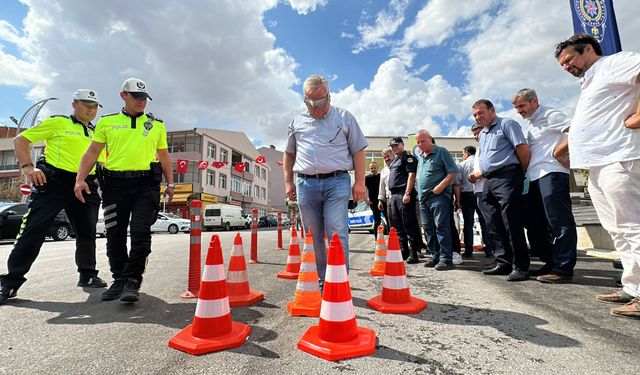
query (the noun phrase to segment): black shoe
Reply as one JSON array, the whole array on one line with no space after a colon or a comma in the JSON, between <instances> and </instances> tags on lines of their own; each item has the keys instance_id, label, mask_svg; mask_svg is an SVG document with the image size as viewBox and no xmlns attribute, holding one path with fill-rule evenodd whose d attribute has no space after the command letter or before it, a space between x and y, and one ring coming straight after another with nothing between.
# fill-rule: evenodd
<instances>
[{"instance_id":1,"label":"black shoe","mask_svg":"<svg viewBox=\"0 0 640 375\"><path fill-rule=\"evenodd\" d=\"M507 277L507 281L524 281L529 280L529 275L527 271L513 270Z\"/></svg>"},{"instance_id":2,"label":"black shoe","mask_svg":"<svg viewBox=\"0 0 640 375\"><path fill-rule=\"evenodd\" d=\"M97 288L103 288L107 286L107 283L102 279L97 276L91 276L93 277L85 278L87 279L81 277L77 285L78 287Z\"/></svg>"},{"instance_id":3,"label":"black shoe","mask_svg":"<svg viewBox=\"0 0 640 375\"><path fill-rule=\"evenodd\" d=\"M446 270L450 270L455 268L455 266L452 261L453 260L447 259L441 259L435 267L436 270L441 271Z\"/></svg>"},{"instance_id":4,"label":"black shoe","mask_svg":"<svg viewBox=\"0 0 640 375\"><path fill-rule=\"evenodd\" d=\"M438 260L432 257L424 264L424 267L430 268L434 267L438 264Z\"/></svg>"},{"instance_id":5,"label":"black shoe","mask_svg":"<svg viewBox=\"0 0 640 375\"><path fill-rule=\"evenodd\" d=\"M473 258L473 253L471 250L470 252L466 251L462 254L463 259L464 258L470 259L468 258Z\"/></svg>"},{"instance_id":6,"label":"black shoe","mask_svg":"<svg viewBox=\"0 0 640 375\"><path fill-rule=\"evenodd\" d=\"M421 252L418 252L418 258L422 258L423 259L427 257L427 255Z\"/></svg>"},{"instance_id":7,"label":"black shoe","mask_svg":"<svg viewBox=\"0 0 640 375\"><path fill-rule=\"evenodd\" d=\"M508 275L512 272L512 268L510 265L504 264L496 264L494 267L483 270L484 275Z\"/></svg>"},{"instance_id":8,"label":"black shoe","mask_svg":"<svg viewBox=\"0 0 640 375\"><path fill-rule=\"evenodd\" d=\"M414 264L419 263L419 260L417 256L409 256L406 261L407 264Z\"/></svg>"},{"instance_id":9,"label":"black shoe","mask_svg":"<svg viewBox=\"0 0 640 375\"><path fill-rule=\"evenodd\" d=\"M127 281L126 279L116 279L112 284L110 288L102 294L102 301L111 301L120 298L123 292L124 287Z\"/></svg>"},{"instance_id":10,"label":"black shoe","mask_svg":"<svg viewBox=\"0 0 640 375\"><path fill-rule=\"evenodd\" d=\"M124 289L120 298L121 302L131 303L139 301L139 295L140 283L135 279L128 279L124 287Z\"/></svg>"},{"instance_id":11,"label":"black shoe","mask_svg":"<svg viewBox=\"0 0 640 375\"><path fill-rule=\"evenodd\" d=\"M1 304L5 303L8 299L16 297L17 293L17 288L2 287L0 290L0 304Z\"/></svg>"},{"instance_id":12,"label":"black shoe","mask_svg":"<svg viewBox=\"0 0 640 375\"><path fill-rule=\"evenodd\" d=\"M551 273L552 269L552 267L545 264L540 268L536 270L533 270L529 272L529 275L535 277L545 275Z\"/></svg>"}]
</instances>

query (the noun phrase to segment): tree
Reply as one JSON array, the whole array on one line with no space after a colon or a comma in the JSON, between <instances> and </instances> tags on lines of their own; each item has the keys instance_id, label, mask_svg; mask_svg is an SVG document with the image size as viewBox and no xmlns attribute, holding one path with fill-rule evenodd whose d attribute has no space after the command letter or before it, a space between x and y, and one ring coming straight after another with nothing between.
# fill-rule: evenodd
<instances>
[{"instance_id":1,"label":"tree","mask_svg":"<svg viewBox=\"0 0 640 375\"><path fill-rule=\"evenodd\" d=\"M19 180L15 178L2 178L0 181L0 201L5 202L20 202L23 196L20 192L20 187Z\"/></svg>"}]
</instances>

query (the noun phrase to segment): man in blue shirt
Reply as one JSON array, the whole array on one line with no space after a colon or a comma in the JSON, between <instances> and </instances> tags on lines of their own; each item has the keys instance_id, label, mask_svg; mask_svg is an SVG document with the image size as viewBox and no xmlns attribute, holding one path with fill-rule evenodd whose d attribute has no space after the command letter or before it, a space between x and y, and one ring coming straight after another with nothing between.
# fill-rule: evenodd
<instances>
[{"instance_id":1,"label":"man in blue shirt","mask_svg":"<svg viewBox=\"0 0 640 375\"><path fill-rule=\"evenodd\" d=\"M458 168L450 154L445 148L434 145L432 138L427 130L420 130L415 134L417 144L420 150L417 173L418 187L418 195L420 203L420 215L429 252L433 256L425 265L425 267L433 267L437 270L446 270L453 269L450 219L452 210L452 191L451 184L457 176Z\"/></svg>"},{"instance_id":2,"label":"man in blue shirt","mask_svg":"<svg viewBox=\"0 0 640 375\"><path fill-rule=\"evenodd\" d=\"M324 283L327 262L324 238L325 233L330 237L336 232L342 243L347 269L349 265L348 210L351 183L348 171L354 170L353 201L357 202L365 199L365 161L364 150L368 144L355 118L347 111L331 105L328 82L324 77L311 76L304 81L304 101L307 107L307 112L295 116L288 128L288 139L283 161L285 188L288 199L293 201L297 199L304 227L312 229L320 286ZM297 173L297 178L294 184L293 172Z\"/></svg>"},{"instance_id":3,"label":"man in blue shirt","mask_svg":"<svg viewBox=\"0 0 640 375\"><path fill-rule=\"evenodd\" d=\"M530 262L527 244L525 239L522 218L522 198L524 175L530 159L530 150L519 124L511 119L497 117L492 102L481 98L472 107L473 116L477 123L483 126L480 136L480 168L485 179L482 196L483 203L486 208L486 217L490 234L495 246L496 265L483 271L486 275L508 275L507 281L522 281L528 279L528 270Z\"/></svg>"}]
</instances>

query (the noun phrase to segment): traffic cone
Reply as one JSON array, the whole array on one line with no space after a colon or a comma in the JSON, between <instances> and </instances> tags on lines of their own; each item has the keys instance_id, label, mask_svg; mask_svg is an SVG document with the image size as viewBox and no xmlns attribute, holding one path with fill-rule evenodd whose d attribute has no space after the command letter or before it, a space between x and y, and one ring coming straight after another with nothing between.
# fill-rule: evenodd
<instances>
[{"instance_id":1,"label":"traffic cone","mask_svg":"<svg viewBox=\"0 0 640 375\"><path fill-rule=\"evenodd\" d=\"M382 294L372 298L367 301L367 305L372 308L383 313L415 314L427 307L427 302L421 299L411 296L406 278L406 274L399 243L395 228L392 228L389 235L388 247L385 266L385 271L383 283Z\"/></svg>"},{"instance_id":2,"label":"traffic cone","mask_svg":"<svg viewBox=\"0 0 640 375\"><path fill-rule=\"evenodd\" d=\"M292 316L300 316L317 317L320 313L320 308L322 300L319 288L319 283L311 228L308 228L306 235L301 258L301 263L295 295L295 299L287 304L287 309Z\"/></svg>"},{"instance_id":3,"label":"traffic cone","mask_svg":"<svg viewBox=\"0 0 640 375\"><path fill-rule=\"evenodd\" d=\"M378 229L373 267L370 270L370 276L384 276L385 263L387 252L384 235L384 225L379 225Z\"/></svg>"},{"instance_id":4,"label":"traffic cone","mask_svg":"<svg viewBox=\"0 0 640 375\"><path fill-rule=\"evenodd\" d=\"M288 279L297 279L299 274L300 266L300 250L297 237L297 233L294 227L292 231L290 240L289 251L287 259L286 269L277 273L277 278Z\"/></svg>"},{"instance_id":5,"label":"traffic cone","mask_svg":"<svg viewBox=\"0 0 640 375\"><path fill-rule=\"evenodd\" d=\"M242 238L238 232L234 240L234 243L229 262L227 285L230 307L248 306L258 302L264 299L264 292L254 291L250 289L243 247Z\"/></svg>"},{"instance_id":6,"label":"traffic cone","mask_svg":"<svg viewBox=\"0 0 640 375\"><path fill-rule=\"evenodd\" d=\"M199 355L240 346L246 341L251 329L248 325L231 321L230 308L226 285L222 253L218 236L215 235L209 248L204 269L193 323L188 326L169 340L168 346L195 355Z\"/></svg>"},{"instance_id":7,"label":"traffic cone","mask_svg":"<svg viewBox=\"0 0 640 375\"><path fill-rule=\"evenodd\" d=\"M323 297L318 325L309 328L298 343L298 349L327 360L332 361L371 354L375 352L376 334L373 330L357 326L343 250L338 235L334 234L329 248Z\"/></svg>"}]
</instances>

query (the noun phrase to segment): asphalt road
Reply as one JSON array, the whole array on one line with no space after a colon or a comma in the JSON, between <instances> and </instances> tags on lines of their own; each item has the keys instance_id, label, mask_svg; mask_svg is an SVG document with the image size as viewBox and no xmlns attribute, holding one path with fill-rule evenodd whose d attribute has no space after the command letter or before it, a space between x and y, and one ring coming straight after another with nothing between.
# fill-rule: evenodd
<instances>
[{"instance_id":1,"label":"asphalt road","mask_svg":"<svg viewBox=\"0 0 640 375\"><path fill-rule=\"evenodd\" d=\"M286 374L522 374L590 374L629 373L637 371L639 321L609 316L610 305L595 302L594 295L612 287L619 272L611 269L610 261L589 257L580 251L575 283L570 285L544 285L535 281L508 283L503 276L484 276L480 271L484 260L480 254L452 271L440 272L417 265L407 265L412 294L429 302L429 306L418 315L383 315L366 307L366 300L380 293L381 279L368 276L373 257L373 236L351 233L351 267L350 278L358 324L377 331L377 347L374 355L331 363L298 350L295 345L308 327L317 324L317 318L290 318L284 307L293 297L296 281L276 279L275 274L285 267L287 251L275 251L276 231L260 231L259 264L249 265L251 288L265 292L265 301L254 306L232 309L234 320L250 324L252 328L248 341L240 348L199 356L192 356L167 347L168 340L193 320L195 301L178 298L186 288L189 238L187 234L155 234L140 302L134 305L100 301L101 290L77 288L72 241L46 242L17 298L0 307L0 374L260 374L276 372ZM102 277L109 278L104 239L98 239L98 258ZM225 258L230 253L234 232L217 232L221 237ZM0 245L0 272L4 272L10 244ZM245 254L249 254L249 232L243 231ZM210 232L203 235L203 259L210 236Z\"/></svg>"}]
</instances>

